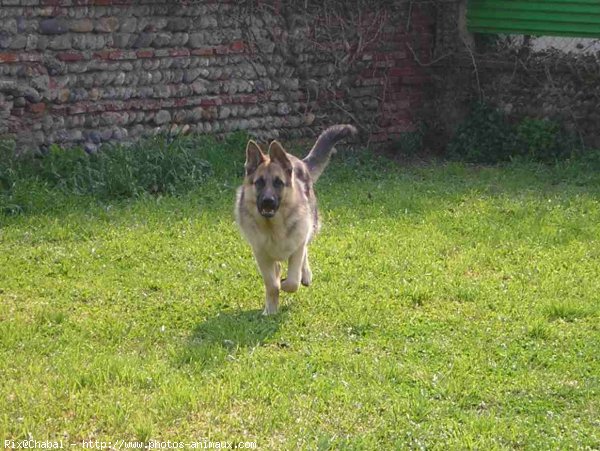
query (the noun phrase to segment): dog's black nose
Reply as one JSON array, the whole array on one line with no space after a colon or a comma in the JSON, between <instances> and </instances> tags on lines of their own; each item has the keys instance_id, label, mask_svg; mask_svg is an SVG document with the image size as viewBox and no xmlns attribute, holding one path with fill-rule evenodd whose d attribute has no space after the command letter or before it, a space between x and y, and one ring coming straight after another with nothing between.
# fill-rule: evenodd
<instances>
[{"instance_id":1,"label":"dog's black nose","mask_svg":"<svg viewBox=\"0 0 600 451\"><path fill-rule=\"evenodd\" d=\"M274 197L267 197L262 199L262 207L266 209L275 209L276 207L276 201Z\"/></svg>"},{"instance_id":2,"label":"dog's black nose","mask_svg":"<svg viewBox=\"0 0 600 451\"><path fill-rule=\"evenodd\" d=\"M258 203L258 208L261 215L267 218L270 218L274 216L278 207L278 202L276 198L268 196L270 197L263 197Z\"/></svg>"}]
</instances>

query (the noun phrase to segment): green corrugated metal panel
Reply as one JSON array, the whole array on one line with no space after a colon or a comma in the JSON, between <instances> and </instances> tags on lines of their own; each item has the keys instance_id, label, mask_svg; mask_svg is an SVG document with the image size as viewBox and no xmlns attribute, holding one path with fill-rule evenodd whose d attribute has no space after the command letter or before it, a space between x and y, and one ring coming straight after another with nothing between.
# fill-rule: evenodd
<instances>
[{"instance_id":1,"label":"green corrugated metal panel","mask_svg":"<svg viewBox=\"0 0 600 451\"><path fill-rule=\"evenodd\" d=\"M600 37L600 0L470 0L468 5L467 20L469 30L473 32L488 33L523 34L557 36L590 37Z\"/></svg>"}]
</instances>

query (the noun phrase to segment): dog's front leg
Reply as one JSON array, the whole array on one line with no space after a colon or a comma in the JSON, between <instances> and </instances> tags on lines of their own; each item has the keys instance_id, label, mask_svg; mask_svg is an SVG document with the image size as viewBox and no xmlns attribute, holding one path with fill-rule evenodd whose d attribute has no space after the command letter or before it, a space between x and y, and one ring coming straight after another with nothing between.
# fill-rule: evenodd
<instances>
[{"instance_id":1,"label":"dog's front leg","mask_svg":"<svg viewBox=\"0 0 600 451\"><path fill-rule=\"evenodd\" d=\"M305 259L306 249L306 245L303 245L291 255L288 262L288 271L287 278L281 282L281 288L287 292L296 292L299 287L301 279L303 263Z\"/></svg>"},{"instance_id":2,"label":"dog's front leg","mask_svg":"<svg viewBox=\"0 0 600 451\"><path fill-rule=\"evenodd\" d=\"M269 257L261 255L255 255L264 282L266 295L265 296L265 308L262 315L269 315L277 313L279 302L280 276L280 264Z\"/></svg>"}]
</instances>

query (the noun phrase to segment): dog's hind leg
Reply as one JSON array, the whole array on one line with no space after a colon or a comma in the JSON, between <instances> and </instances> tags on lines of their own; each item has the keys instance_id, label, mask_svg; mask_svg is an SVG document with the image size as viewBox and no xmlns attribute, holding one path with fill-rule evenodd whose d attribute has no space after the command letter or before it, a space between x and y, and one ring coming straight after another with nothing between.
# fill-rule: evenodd
<instances>
[{"instance_id":1,"label":"dog's hind leg","mask_svg":"<svg viewBox=\"0 0 600 451\"><path fill-rule=\"evenodd\" d=\"M312 280L312 271L311 271L308 259L308 251L309 250L305 249L304 258L302 264L301 281L302 285L307 286L307 287L311 284Z\"/></svg>"},{"instance_id":2,"label":"dog's hind leg","mask_svg":"<svg viewBox=\"0 0 600 451\"><path fill-rule=\"evenodd\" d=\"M265 307L262 315L269 315L277 313L279 302L280 276L280 264L277 262L267 257L255 255L259 268L262 275L265 287Z\"/></svg>"},{"instance_id":3,"label":"dog's hind leg","mask_svg":"<svg viewBox=\"0 0 600 451\"><path fill-rule=\"evenodd\" d=\"M279 280L281 277L281 266L280 262L276 262L276 273L275 277Z\"/></svg>"},{"instance_id":4,"label":"dog's hind leg","mask_svg":"<svg viewBox=\"0 0 600 451\"><path fill-rule=\"evenodd\" d=\"M306 246L303 245L291 255L288 261L288 271L287 278L281 282L281 289L287 292L295 292L299 289L302 274L303 264L305 260Z\"/></svg>"}]
</instances>

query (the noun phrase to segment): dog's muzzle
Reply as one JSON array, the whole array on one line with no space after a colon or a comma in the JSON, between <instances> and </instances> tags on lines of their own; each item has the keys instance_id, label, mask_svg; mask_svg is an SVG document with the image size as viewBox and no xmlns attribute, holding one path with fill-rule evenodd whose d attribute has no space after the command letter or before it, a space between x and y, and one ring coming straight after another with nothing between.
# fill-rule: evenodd
<instances>
[{"instance_id":1,"label":"dog's muzzle","mask_svg":"<svg viewBox=\"0 0 600 451\"><path fill-rule=\"evenodd\" d=\"M272 218L275 214L277 210L279 205L275 198L263 198L258 204L258 210L261 215L266 218Z\"/></svg>"}]
</instances>

